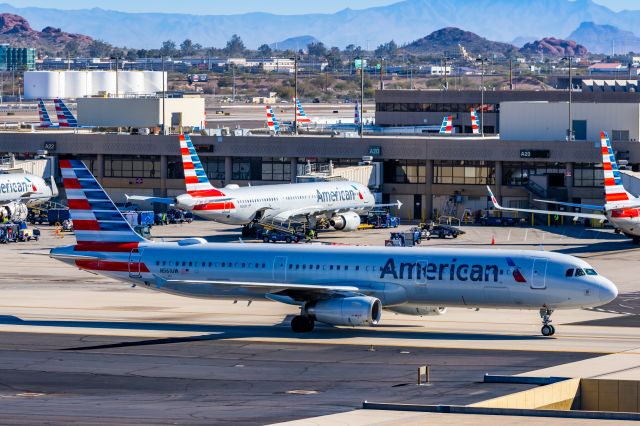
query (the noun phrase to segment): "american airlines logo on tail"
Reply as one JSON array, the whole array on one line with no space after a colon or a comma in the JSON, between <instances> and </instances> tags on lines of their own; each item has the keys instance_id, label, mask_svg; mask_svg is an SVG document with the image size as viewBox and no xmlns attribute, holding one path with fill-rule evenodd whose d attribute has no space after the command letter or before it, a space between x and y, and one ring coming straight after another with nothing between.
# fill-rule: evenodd
<instances>
[{"instance_id":1,"label":"american airlines logo on tail","mask_svg":"<svg viewBox=\"0 0 640 426\"><path fill-rule=\"evenodd\" d=\"M279 134L280 132L280 127L276 117L272 110L271 106L267 105L264 107L266 108L267 124L269 130L274 132L275 134Z\"/></svg>"},{"instance_id":2,"label":"american airlines logo on tail","mask_svg":"<svg viewBox=\"0 0 640 426\"><path fill-rule=\"evenodd\" d=\"M293 98L296 108L296 120L298 124L306 124L311 123L311 119L308 118L299 100L295 98Z\"/></svg>"},{"instance_id":3,"label":"american airlines logo on tail","mask_svg":"<svg viewBox=\"0 0 640 426\"><path fill-rule=\"evenodd\" d=\"M61 127L78 127L78 123L75 117L61 99L54 99L54 103L60 128Z\"/></svg>"},{"instance_id":4,"label":"american airlines logo on tail","mask_svg":"<svg viewBox=\"0 0 640 426\"><path fill-rule=\"evenodd\" d=\"M480 134L480 125L477 112L474 108L470 109L471 120L472 134Z\"/></svg>"},{"instance_id":5,"label":"american airlines logo on tail","mask_svg":"<svg viewBox=\"0 0 640 426\"><path fill-rule=\"evenodd\" d=\"M600 135L605 185L606 203L629 200L633 198L624 188L611 144L607 133L602 131Z\"/></svg>"},{"instance_id":6,"label":"american airlines logo on tail","mask_svg":"<svg viewBox=\"0 0 640 426\"><path fill-rule=\"evenodd\" d=\"M449 115L444 117L439 133L442 134L449 134L449 135L453 133L453 128L452 124L453 120L453 116Z\"/></svg>"}]
</instances>

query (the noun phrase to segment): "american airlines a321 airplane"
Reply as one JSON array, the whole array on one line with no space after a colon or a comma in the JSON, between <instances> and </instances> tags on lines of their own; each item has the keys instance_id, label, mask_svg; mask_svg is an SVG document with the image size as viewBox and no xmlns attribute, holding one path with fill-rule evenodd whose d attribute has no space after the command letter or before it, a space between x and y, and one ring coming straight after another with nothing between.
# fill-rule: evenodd
<instances>
[{"instance_id":1,"label":"american airlines a321 airplane","mask_svg":"<svg viewBox=\"0 0 640 426\"><path fill-rule=\"evenodd\" d=\"M573 212L567 211L508 208L500 205L489 187L487 187L493 206L499 210L568 216L575 218L583 218L594 219L602 221L607 220L624 234L632 239L634 244L640 244L640 199L626 191L622 183L621 177L610 141L606 132L601 132L600 136L604 179L605 199L605 205L591 205L545 200L534 200L543 203L560 205L573 208L578 208L597 211L593 213Z\"/></svg>"},{"instance_id":2,"label":"american airlines a321 airplane","mask_svg":"<svg viewBox=\"0 0 640 426\"><path fill-rule=\"evenodd\" d=\"M127 196L127 200L156 202L173 205L182 210L189 210L199 217L227 224L238 225L247 225L253 221L281 221L305 219L314 227L318 218L326 217L333 228L342 231L354 231L360 224L360 215L373 208L392 205L400 207L402 203L388 204L376 204L373 195L367 187L359 183L344 181L320 182L239 187L238 185L228 185L224 188L218 189L211 185L197 153L188 135L180 135L180 145L185 175L186 193L173 198L138 196Z\"/></svg>"},{"instance_id":3,"label":"american airlines a321 airplane","mask_svg":"<svg viewBox=\"0 0 640 426\"><path fill-rule=\"evenodd\" d=\"M28 213L27 208L45 202L58 195L58 190L52 177L51 187L47 185L43 178L35 175L24 173L0 173L0 221L5 218L16 221L25 220Z\"/></svg>"},{"instance_id":4,"label":"american airlines a321 airplane","mask_svg":"<svg viewBox=\"0 0 640 426\"><path fill-rule=\"evenodd\" d=\"M146 288L182 296L218 299L269 300L300 306L300 314L290 322L294 332L313 331L315 321L335 326L375 326L380 320L383 309L411 315L436 315L444 313L447 306L458 306L539 310L543 321L542 335L552 335L556 331L549 321L553 310L592 307L608 303L617 297L617 288L612 282L597 273L587 262L571 256L552 252L532 251L462 249L428 249L350 246L231 244L209 243L200 238L190 238L177 242L156 242L147 240L136 234L82 162L77 160L59 160L77 241L75 245L53 248L50 256L82 269L136 284Z\"/></svg>"}]
</instances>

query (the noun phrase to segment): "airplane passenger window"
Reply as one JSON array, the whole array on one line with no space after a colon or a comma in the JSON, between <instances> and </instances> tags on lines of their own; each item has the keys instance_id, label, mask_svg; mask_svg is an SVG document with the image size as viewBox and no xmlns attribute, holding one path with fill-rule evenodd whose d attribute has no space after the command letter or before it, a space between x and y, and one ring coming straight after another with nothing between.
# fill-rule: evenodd
<instances>
[{"instance_id":1,"label":"airplane passenger window","mask_svg":"<svg viewBox=\"0 0 640 426\"><path fill-rule=\"evenodd\" d=\"M356 265L355 268L356 271L359 271L359 265Z\"/></svg>"},{"instance_id":2,"label":"airplane passenger window","mask_svg":"<svg viewBox=\"0 0 640 426\"><path fill-rule=\"evenodd\" d=\"M306 270L306 264L303 264L302 267L302 269Z\"/></svg>"},{"instance_id":3,"label":"airplane passenger window","mask_svg":"<svg viewBox=\"0 0 640 426\"><path fill-rule=\"evenodd\" d=\"M184 260L182 263L182 266L186 266L186 262Z\"/></svg>"},{"instance_id":4,"label":"airplane passenger window","mask_svg":"<svg viewBox=\"0 0 640 426\"><path fill-rule=\"evenodd\" d=\"M165 266L166 265L166 261L162 261L162 266Z\"/></svg>"},{"instance_id":5,"label":"airplane passenger window","mask_svg":"<svg viewBox=\"0 0 640 426\"><path fill-rule=\"evenodd\" d=\"M262 268L265 268L265 263L263 263L262 266Z\"/></svg>"},{"instance_id":6,"label":"airplane passenger window","mask_svg":"<svg viewBox=\"0 0 640 426\"><path fill-rule=\"evenodd\" d=\"M208 267L211 267L212 266L212 262L208 262Z\"/></svg>"},{"instance_id":7,"label":"airplane passenger window","mask_svg":"<svg viewBox=\"0 0 640 426\"><path fill-rule=\"evenodd\" d=\"M345 265L344 269L345 271L348 270L348 265Z\"/></svg>"},{"instance_id":8,"label":"airplane passenger window","mask_svg":"<svg viewBox=\"0 0 640 426\"><path fill-rule=\"evenodd\" d=\"M576 268L575 275L576 276L582 276L586 275L585 271L584 270L580 268Z\"/></svg>"},{"instance_id":9,"label":"airplane passenger window","mask_svg":"<svg viewBox=\"0 0 640 426\"><path fill-rule=\"evenodd\" d=\"M289 264L289 269L292 269L293 268L293 264Z\"/></svg>"},{"instance_id":10,"label":"airplane passenger window","mask_svg":"<svg viewBox=\"0 0 640 426\"><path fill-rule=\"evenodd\" d=\"M242 266L242 268L245 268L245 264L243 261Z\"/></svg>"},{"instance_id":11,"label":"airplane passenger window","mask_svg":"<svg viewBox=\"0 0 640 426\"><path fill-rule=\"evenodd\" d=\"M316 270L319 270L320 269L320 265L318 263L316 266Z\"/></svg>"},{"instance_id":12,"label":"airplane passenger window","mask_svg":"<svg viewBox=\"0 0 640 426\"><path fill-rule=\"evenodd\" d=\"M299 266L301 265L297 264L295 266L296 271L298 268L299 270Z\"/></svg>"},{"instance_id":13,"label":"airplane passenger window","mask_svg":"<svg viewBox=\"0 0 640 426\"><path fill-rule=\"evenodd\" d=\"M225 267L225 262L222 262L221 265L221 267Z\"/></svg>"},{"instance_id":14,"label":"airplane passenger window","mask_svg":"<svg viewBox=\"0 0 640 426\"><path fill-rule=\"evenodd\" d=\"M156 266L159 266L159 263L161 262L157 261L156 262Z\"/></svg>"},{"instance_id":15,"label":"airplane passenger window","mask_svg":"<svg viewBox=\"0 0 640 426\"><path fill-rule=\"evenodd\" d=\"M593 269L588 268L590 269L585 269L585 270L588 276L589 275L598 275L596 271Z\"/></svg>"},{"instance_id":16,"label":"airplane passenger window","mask_svg":"<svg viewBox=\"0 0 640 426\"><path fill-rule=\"evenodd\" d=\"M189 261L188 266L192 266L192 262L190 262Z\"/></svg>"},{"instance_id":17,"label":"airplane passenger window","mask_svg":"<svg viewBox=\"0 0 640 426\"><path fill-rule=\"evenodd\" d=\"M339 270L340 270L341 266L339 265L337 265L336 269Z\"/></svg>"},{"instance_id":18,"label":"airplane passenger window","mask_svg":"<svg viewBox=\"0 0 640 426\"><path fill-rule=\"evenodd\" d=\"M309 269L312 270L313 269L313 265L309 265Z\"/></svg>"},{"instance_id":19,"label":"airplane passenger window","mask_svg":"<svg viewBox=\"0 0 640 426\"><path fill-rule=\"evenodd\" d=\"M330 265L330 268L328 269L333 270L333 265Z\"/></svg>"},{"instance_id":20,"label":"airplane passenger window","mask_svg":"<svg viewBox=\"0 0 640 426\"><path fill-rule=\"evenodd\" d=\"M255 266L256 269L259 268L259 263L256 263Z\"/></svg>"},{"instance_id":21,"label":"airplane passenger window","mask_svg":"<svg viewBox=\"0 0 640 426\"><path fill-rule=\"evenodd\" d=\"M574 269L573 268L569 268L569 270L568 268L565 274L566 277L572 277L574 272Z\"/></svg>"}]
</instances>

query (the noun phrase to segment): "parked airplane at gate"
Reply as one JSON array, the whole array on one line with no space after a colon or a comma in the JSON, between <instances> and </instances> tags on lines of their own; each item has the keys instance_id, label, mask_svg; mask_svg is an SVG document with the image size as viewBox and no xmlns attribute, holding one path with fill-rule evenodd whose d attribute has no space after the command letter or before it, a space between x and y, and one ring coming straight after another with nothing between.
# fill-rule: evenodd
<instances>
[{"instance_id":1,"label":"parked airplane at gate","mask_svg":"<svg viewBox=\"0 0 640 426\"><path fill-rule=\"evenodd\" d=\"M494 207L499 210L559 215L580 218L598 219L602 221L607 220L624 234L632 239L634 244L640 244L640 199L627 192L624 188L609 138L606 132L601 132L600 136L604 174L605 204L601 206L544 200L534 200L536 201L551 204L555 204L573 208L580 208L597 211L601 211L605 213L589 213L549 210L507 208L500 205L488 186L488 188Z\"/></svg>"},{"instance_id":2,"label":"parked airplane at gate","mask_svg":"<svg viewBox=\"0 0 640 426\"><path fill-rule=\"evenodd\" d=\"M27 208L45 202L58 195L58 190L52 177L50 188L43 178L31 174L21 173L0 173L0 222L4 219L15 221L25 220L28 213Z\"/></svg>"},{"instance_id":3,"label":"parked airplane at gate","mask_svg":"<svg viewBox=\"0 0 640 426\"><path fill-rule=\"evenodd\" d=\"M359 183L346 181L318 182L240 187L236 185L229 185L221 189L214 188L210 183L196 151L188 135L180 135L180 145L185 175L186 193L173 198L148 197L144 196L127 196L128 200L154 202L175 205L178 209L189 210L196 215L206 219L228 224L247 225L255 220L264 221L282 221L306 219L314 228L318 218L326 217L333 228L342 231L354 231L360 224L360 215L375 207L392 206L400 207L401 203L376 205L373 195L367 187Z\"/></svg>"},{"instance_id":4,"label":"parked airplane at gate","mask_svg":"<svg viewBox=\"0 0 640 426\"><path fill-rule=\"evenodd\" d=\"M411 315L442 315L448 306L530 309L541 311L543 335L553 335L555 330L549 317L554 310L592 307L611 302L617 295L617 287L599 274L585 261L565 254L537 251L450 249L419 250L408 248L349 246L235 244L209 243L200 238L190 238L177 242L152 242L136 234L83 163L77 160L59 160L78 244L51 249L50 256L85 270L141 285L146 288L182 296L218 299L270 300L300 306L300 314L290 323L294 332L312 332L316 321L330 325L374 326L380 321L383 309Z\"/></svg>"}]
</instances>

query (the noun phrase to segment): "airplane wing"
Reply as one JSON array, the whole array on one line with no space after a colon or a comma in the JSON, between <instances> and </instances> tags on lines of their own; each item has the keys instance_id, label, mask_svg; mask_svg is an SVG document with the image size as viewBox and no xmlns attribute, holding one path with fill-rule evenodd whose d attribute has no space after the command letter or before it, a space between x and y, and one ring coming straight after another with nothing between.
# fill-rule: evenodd
<instances>
[{"instance_id":1,"label":"airplane wing","mask_svg":"<svg viewBox=\"0 0 640 426\"><path fill-rule=\"evenodd\" d=\"M318 215L328 213L337 213L354 210L359 210L370 209L378 207L389 207L391 206L401 208L402 204L399 200L395 203L378 204L371 206L363 206L359 204L355 204L350 206L342 206L338 208L330 208L324 205L313 205L302 208L279 213L275 218L278 220L288 220L297 217Z\"/></svg>"},{"instance_id":2,"label":"airplane wing","mask_svg":"<svg viewBox=\"0 0 640 426\"><path fill-rule=\"evenodd\" d=\"M149 202L156 203L171 205L175 204L175 199L173 198L154 197L140 196L133 195L131 196L125 194L125 196L128 201L132 200L133 201L145 201Z\"/></svg>"},{"instance_id":3,"label":"airplane wing","mask_svg":"<svg viewBox=\"0 0 640 426\"><path fill-rule=\"evenodd\" d=\"M554 201L535 199L533 200L541 203L554 204L561 205L571 207L584 208L594 210L600 210L600 211L604 210L603 206L583 204L573 203Z\"/></svg>"},{"instance_id":4,"label":"airplane wing","mask_svg":"<svg viewBox=\"0 0 640 426\"><path fill-rule=\"evenodd\" d=\"M554 211L548 210L526 209L512 208L502 207L497 201L497 200L488 185L487 188L491 197L492 203L496 209L504 211L510 211L527 213L550 214L562 216L566 216L576 218L585 218L601 220L607 220L606 216L602 214L586 213L576 212Z\"/></svg>"}]
</instances>

